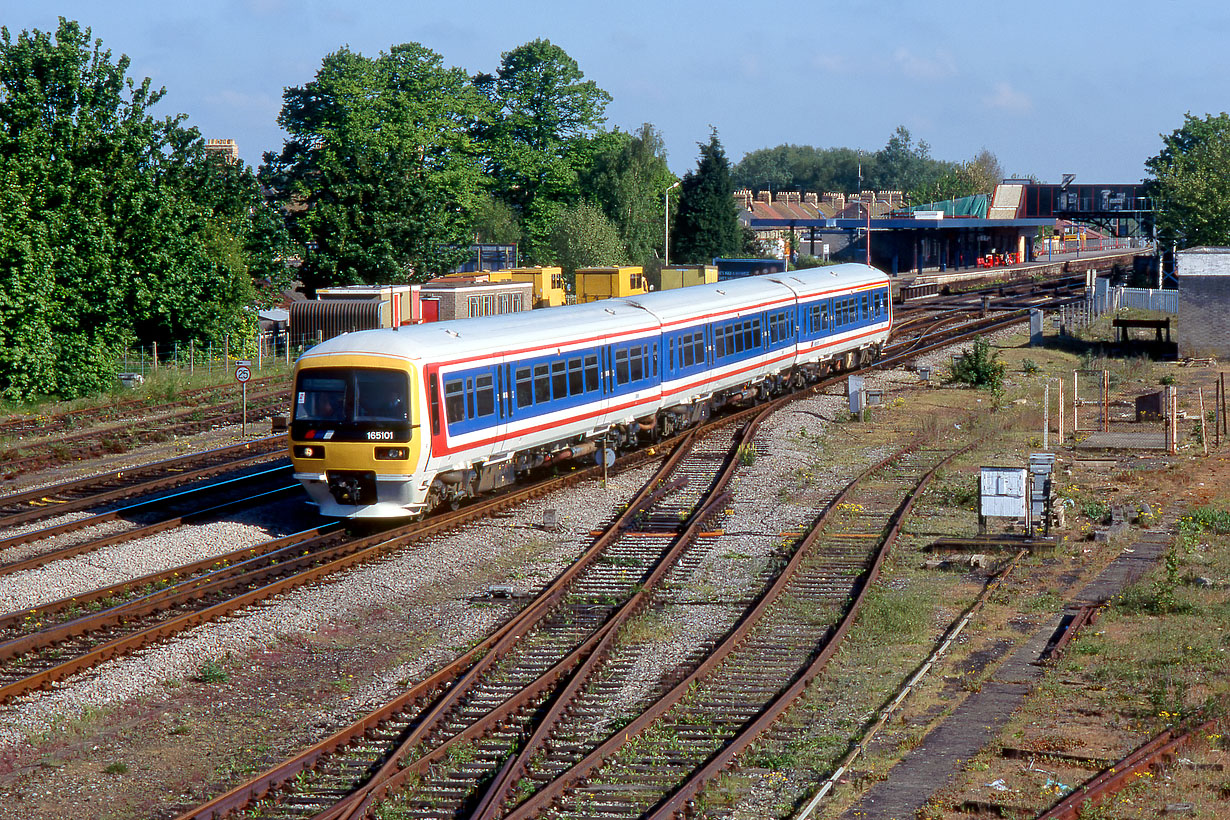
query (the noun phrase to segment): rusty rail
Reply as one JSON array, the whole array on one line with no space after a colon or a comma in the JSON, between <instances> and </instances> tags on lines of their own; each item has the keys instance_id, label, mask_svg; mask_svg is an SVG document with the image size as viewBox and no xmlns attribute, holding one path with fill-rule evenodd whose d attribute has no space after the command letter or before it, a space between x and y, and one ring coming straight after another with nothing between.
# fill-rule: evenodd
<instances>
[{"instance_id":1,"label":"rusty rail","mask_svg":"<svg viewBox=\"0 0 1230 820\"><path fill-rule=\"evenodd\" d=\"M1082 812L1094 807L1110 796L1132 784L1141 772L1163 759L1167 759L1179 749L1193 741L1198 735L1210 732L1219 724L1220 719L1212 719L1179 734L1169 728L1143 744L1114 765L1078 787L1045 812L1039 815L1035 820L1078 820Z\"/></svg>"},{"instance_id":2,"label":"rusty rail","mask_svg":"<svg viewBox=\"0 0 1230 820\"><path fill-rule=\"evenodd\" d=\"M251 441L194 453L15 493L0 498L0 528L11 526L82 509L160 489L184 484L284 456L287 440L284 433ZM207 465L185 470L203 462Z\"/></svg>"}]
</instances>

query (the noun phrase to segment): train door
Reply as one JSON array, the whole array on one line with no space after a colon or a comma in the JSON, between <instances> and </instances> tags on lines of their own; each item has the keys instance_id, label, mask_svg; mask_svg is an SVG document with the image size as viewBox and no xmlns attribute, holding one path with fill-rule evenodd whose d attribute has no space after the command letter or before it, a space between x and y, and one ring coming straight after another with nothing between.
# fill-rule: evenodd
<instances>
[{"instance_id":1,"label":"train door","mask_svg":"<svg viewBox=\"0 0 1230 820\"><path fill-rule=\"evenodd\" d=\"M511 422L515 411L515 396L512 378L512 365L507 358L501 356L495 368L496 388L496 414L493 433L495 441L495 452L499 453L505 451Z\"/></svg>"}]
</instances>

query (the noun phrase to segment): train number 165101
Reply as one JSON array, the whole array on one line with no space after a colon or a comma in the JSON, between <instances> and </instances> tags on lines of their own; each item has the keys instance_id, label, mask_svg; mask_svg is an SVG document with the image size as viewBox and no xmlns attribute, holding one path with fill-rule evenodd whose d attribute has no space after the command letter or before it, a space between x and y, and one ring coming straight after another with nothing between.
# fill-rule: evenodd
<instances>
[{"instance_id":1,"label":"train number 165101","mask_svg":"<svg viewBox=\"0 0 1230 820\"><path fill-rule=\"evenodd\" d=\"M389 440L393 440L393 431L369 431L366 435L368 441Z\"/></svg>"}]
</instances>

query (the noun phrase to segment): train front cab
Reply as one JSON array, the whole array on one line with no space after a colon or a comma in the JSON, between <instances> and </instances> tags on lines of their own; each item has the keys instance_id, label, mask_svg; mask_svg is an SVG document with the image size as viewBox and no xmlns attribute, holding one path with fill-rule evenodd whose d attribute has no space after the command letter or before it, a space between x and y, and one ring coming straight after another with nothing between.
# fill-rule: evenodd
<instances>
[{"instance_id":1,"label":"train front cab","mask_svg":"<svg viewBox=\"0 0 1230 820\"><path fill-rule=\"evenodd\" d=\"M329 355L302 361L296 366L290 438L294 474L323 515L332 517L381 518L413 516L425 509L425 490L416 483L423 438L421 420L424 416L416 367L403 360L369 355Z\"/></svg>"}]
</instances>

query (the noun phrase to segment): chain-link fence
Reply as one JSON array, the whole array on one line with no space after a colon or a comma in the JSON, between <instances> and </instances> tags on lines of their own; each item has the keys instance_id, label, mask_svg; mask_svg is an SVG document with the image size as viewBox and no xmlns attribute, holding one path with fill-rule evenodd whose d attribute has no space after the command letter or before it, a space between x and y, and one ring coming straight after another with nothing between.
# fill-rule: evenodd
<instances>
[{"instance_id":1,"label":"chain-link fence","mask_svg":"<svg viewBox=\"0 0 1230 820\"><path fill-rule=\"evenodd\" d=\"M184 374L209 376L233 372L235 362L243 360L250 361L253 373L258 373L267 369L288 368L300 354L319 342L319 336L298 335L293 337L289 332L263 332L253 337L239 338L225 337L221 343L198 344L194 342L139 346L126 350L119 364L119 378L126 383L142 380L157 372L166 371Z\"/></svg>"}]
</instances>

